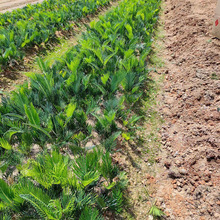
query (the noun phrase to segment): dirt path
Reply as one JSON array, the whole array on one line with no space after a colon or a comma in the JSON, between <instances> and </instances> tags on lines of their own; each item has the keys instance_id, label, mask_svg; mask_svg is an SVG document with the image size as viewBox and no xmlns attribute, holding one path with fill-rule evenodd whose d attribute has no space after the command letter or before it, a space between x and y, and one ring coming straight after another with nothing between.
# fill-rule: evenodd
<instances>
[{"instance_id":1,"label":"dirt path","mask_svg":"<svg viewBox=\"0 0 220 220\"><path fill-rule=\"evenodd\" d=\"M156 186L157 192L155 196L158 205L164 209L167 215L167 219L180 220L199 220L220 219L220 106L220 41L212 37L210 33L212 28L212 20L216 4L216 0L167 0L165 3L165 38L164 40L166 48L163 55L165 62L165 71L167 74L159 101L162 103L159 111L163 114L165 122L161 132L162 144L162 151L158 168L160 170L156 178Z\"/></svg>"},{"instance_id":2,"label":"dirt path","mask_svg":"<svg viewBox=\"0 0 220 220\"><path fill-rule=\"evenodd\" d=\"M16 9L17 8L22 8L26 6L27 4L31 4L43 2L43 0L1 0L0 5L0 13L5 13L7 11L11 11Z\"/></svg>"}]
</instances>

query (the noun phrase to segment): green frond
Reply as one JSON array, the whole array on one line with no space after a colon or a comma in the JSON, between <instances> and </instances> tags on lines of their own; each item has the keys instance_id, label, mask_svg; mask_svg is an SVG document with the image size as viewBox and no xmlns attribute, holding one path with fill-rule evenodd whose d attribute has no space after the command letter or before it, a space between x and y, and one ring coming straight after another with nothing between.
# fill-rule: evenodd
<instances>
[{"instance_id":1,"label":"green frond","mask_svg":"<svg viewBox=\"0 0 220 220\"><path fill-rule=\"evenodd\" d=\"M107 153L103 154L102 158L102 162L100 164L100 170L104 178L108 180L109 178L111 182L116 175L117 177L118 172L118 168L114 165L113 165L111 157L109 152L105 152Z\"/></svg>"},{"instance_id":2,"label":"green frond","mask_svg":"<svg viewBox=\"0 0 220 220\"><path fill-rule=\"evenodd\" d=\"M87 205L82 212L82 214L80 216L79 220L105 220L99 215L99 211L96 209L91 207L87 207Z\"/></svg>"},{"instance_id":3,"label":"green frond","mask_svg":"<svg viewBox=\"0 0 220 220\"><path fill-rule=\"evenodd\" d=\"M72 192L69 192L69 194L67 194L64 192L63 191L62 197L61 204L62 202L63 211L62 211L64 215L68 217L72 217L73 216L76 209L75 199L76 200L75 194L72 194Z\"/></svg>"},{"instance_id":4,"label":"green frond","mask_svg":"<svg viewBox=\"0 0 220 220\"><path fill-rule=\"evenodd\" d=\"M48 204L50 200L50 198L44 190L39 187L35 185L34 184L34 183L29 180L25 178L21 178L18 183L13 186L14 193L15 195L14 202L17 204L23 204L25 200L20 197L20 194L30 194L30 193L38 197L39 198L41 198L42 202Z\"/></svg>"},{"instance_id":5,"label":"green frond","mask_svg":"<svg viewBox=\"0 0 220 220\"><path fill-rule=\"evenodd\" d=\"M89 193L85 193L85 191L81 191L83 190L79 191L78 191L75 196L76 212L78 212L79 213L83 211L86 206L91 206L95 204L95 200L94 196L90 195Z\"/></svg>"},{"instance_id":6,"label":"green frond","mask_svg":"<svg viewBox=\"0 0 220 220\"><path fill-rule=\"evenodd\" d=\"M40 119L38 114L35 108L31 102L30 106L27 106L25 103L24 107L26 115L27 116L30 123L30 124L38 126L40 126Z\"/></svg>"},{"instance_id":7,"label":"green frond","mask_svg":"<svg viewBox=\"0 0 220 220\"><path fill-rule=\"evenodd\" d=\"M51 187L52 185L57 184L64 186L67 184L69 175L68 173L69 157L63 155L55 151L54 151L50 154L37 156L37 160L29 160L28 164L23 166L23 168L21 172L24 176L29 177L35 180L47 189Z\"/></svg>"},{"instance_id":8,"label":"green frond","mask_svg":"<svg viewBox=\"0 0 220 220\"><path fill-rule=\"evenodd\" d=\"M100 159L100 153L98 150L94 150L91 152L89 152L85 155L81 155L77 158L75 162L72 163L73 169L74 174L78 177L82 185L83 186L85 187L98 180L100 176L100 173L98 169L98 163Z\"/></svg>"},{"instance_id":9,"label":"green frond","mask_svg":"<svg viewBox=\"0 0 220 220\"><path fill-rule=\"evenodd\" d=\"M20 197L30 203L36 210L40 217L45 218L43 219L58 220L57 216L54 213L54 211L50 205L49 207L47 203L46 205L42 200L31 193L32 194L21 194Z\"/></svg>"},{"instance_id":10,"label":"green frond","mask_svg":"<svg viewBox=\"0 0 220 220\"><path fill-rule=\"evenodd\" d=\"M12 206L13 204L14 195L14 191L11 188L4 180L0 179L0 199L3 203L9 205L7 206Z\"/></svg>"},{"instance_id":11,"label":"green frond","mask_svg":"<svg viewBox=\"0 0 220 220\"><path fill-rule=\"evenodd\" d=\"M8 141L3 138L0 138L0 146L5 149L7 150L11 150L12 148L12 147L9 143Z\"/></svg>"}]
</instances>

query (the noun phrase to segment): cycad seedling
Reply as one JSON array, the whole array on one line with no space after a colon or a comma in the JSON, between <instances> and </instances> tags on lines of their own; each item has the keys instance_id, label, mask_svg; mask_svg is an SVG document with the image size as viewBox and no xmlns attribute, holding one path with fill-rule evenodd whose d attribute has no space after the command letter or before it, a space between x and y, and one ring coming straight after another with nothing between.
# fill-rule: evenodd
<instances>
[{"instance_id":1,"label":"cycad seedling","mask_svg":"<svg viewBox=\"0 0 220 220\"><path fill-rule=\"evenodd\" d=\"M27 164L23 166L21 171L24 177L25 176L31 178L36 181L40 184L47 189L51 188L54 185L58 185L65 186L67 183L69 175L68 165L69 163L69 157L65 156L62 155L54 151L53 151L51 155L49 154L42 156L43 155L38 156L37 160L30 160Z\"/></svg>"},{"instance_id":2,"label":"cycad seedling","mask_svg":"<svg viewBox=\"0 0 220 220\"><path fill-rule=\"evenodd\" d=\"M106 111L104 112L104 116L101 116L93 114L96 117L97 121L96 126L96 130L102 135L107 138L107 137L111 136L112 133L116 131L117 131L117 126L115 122L115 120L116 112L112 110L110 111Z\"/></svg>"}]
</instances>

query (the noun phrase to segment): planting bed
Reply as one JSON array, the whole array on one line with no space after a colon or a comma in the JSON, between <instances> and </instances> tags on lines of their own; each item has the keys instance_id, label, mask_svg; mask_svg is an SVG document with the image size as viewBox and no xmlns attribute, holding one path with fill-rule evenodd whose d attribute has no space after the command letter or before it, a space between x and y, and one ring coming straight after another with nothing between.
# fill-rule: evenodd
<instances>
[{"instance_id":1,"label":"planting bed","mask_svg":"<svg viewBox=\"0 0 220 220\"><path fill-rule=\"evenodd\" d=\"M59 59L49 63L39 59L37 60L42 74L29 73L30 83L26 83L7 97L3 97L0 107L0 138L1 172L2 178L0 182L0 218L11 219L29 218L34 219L65 219L96 220L115 216L121 212L124 204L123 193L127 183L125 173L121 172L111 156L119 144L125 142L136 143L139 139L136 133L138 128L136 123L144 116L140 110L142 100L147 94L146 87L148 83L148 70L146 66L146 59L151 50L152 38L159 11L160 1L156 0L125 0L97 21L92 22L77 44ZM92 10L102 3L95 1L84 1L87 5L91 3ZM88 7L83 8L83 12L87 13ZM82 2L77 2L82 9Z\"/></svg>"},{"instance_id":2,"label":"planting bed","mask_svg":"<svg viewBox=\"0 0 220 220\"><path fill-rule=\"evenodd\" d=\"M27 75L26 77L27 72L39 72L39 68L36 62L38 56L42 57L45 61L48 60L52 60L60 58L65 53L76 44L81 35L82 31L86 31L86 26L90 24L91 20L98 20L100 15L104 15L106 13L110 10L118 5L118 1L112 1L106 6L100 8L99 11L84 18L76 23L80 26L78 27L75 26L74 31L69 31L68 33L59 31L56 33L58 38L57 41L49 42L47 44L43 44L39 46L36 46L27 50L27 53L22 61L17 65L13 65L9 67L6 64L6 69L2 69L0 76L0 95L3 95L4 92L8 92L13 90L19 85L23 84L27 79Z\"/></svg>"},{"instance_id":3,"label":"planting bed","mask_svg":"<svg viewBox=\"0 0 220 220\"><path fill-rule=\"evenodd\" d=\"M9 65L11 66L18 61L22 61L28 50L36 46L39 47L49 42L58 38L58 31L64 32L73 31L75 27L79 26L78 21L88 16L89 15L97 13L100 8L109 4L110 0L103 0L99 1L93 0L80 0L76 1L70 0L67 1L63 0L58 1L54 0L47 0L39 4L29 5L22 9L18 9L10 13L6 13L0 14L0 23L1 27L0 32L0 67L6 69Z\"/></svg>"}]
</instances>

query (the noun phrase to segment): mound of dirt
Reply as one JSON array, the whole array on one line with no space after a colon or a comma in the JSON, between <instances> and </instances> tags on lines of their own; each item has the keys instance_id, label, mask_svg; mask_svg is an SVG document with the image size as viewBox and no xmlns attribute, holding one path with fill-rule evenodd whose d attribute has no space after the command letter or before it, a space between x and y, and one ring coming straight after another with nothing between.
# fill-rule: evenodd
<instances>
[{"instance_id":1,"label":"mound of dirt","mask_svg":"<svg viewBox=\"0 0 220 220\"><path fill-rule=\"evenodd\" d=\"M165 70L167 74L160 100L162 102L161 111L165 120L165 124L162 129L161 134L163 148L160 163L162 170L157 176L157 193L158 205L164 209L167 215L167 219L190 220L197 220L220 219L220 119L220 41L211 36L211 32L214 12L216 5L216 0L167 0L165 4L165 10L164 14L166 36L165 41L166 49L164 55L166 61Z\"/></svg>"}]
</instances>

